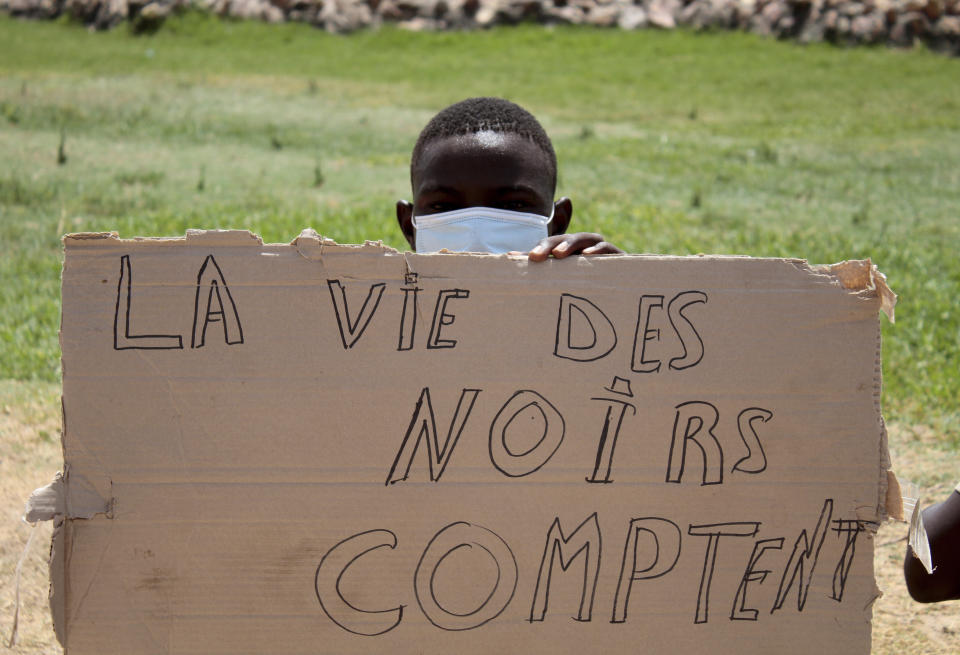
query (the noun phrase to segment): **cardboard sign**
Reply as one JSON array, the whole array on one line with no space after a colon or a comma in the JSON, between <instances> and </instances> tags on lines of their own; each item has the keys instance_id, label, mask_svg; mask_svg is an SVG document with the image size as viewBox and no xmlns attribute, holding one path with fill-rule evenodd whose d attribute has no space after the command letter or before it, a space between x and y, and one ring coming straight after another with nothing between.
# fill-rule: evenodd
<instances>
[{"instance_id":1,"label":"cardboard sign","mask_svg":"<svg viewBox=\"0 0 960 655\"><path fill-rule=\"evenodd\" d=\"M266 245L246 232L195 232L182 239L119 240L115 235L76 235L66 238L62 326L65 477L58 485L59 516L52 561L52 604L58 633L71 655L118 653L338 653L869 653L871 603L877 594L872 568L872 530L886 517L887 451L879 404L881 379L878 310L891 295L869 261L818 269L798 260L715 257L606 256L529 264L524 257L400 253L378 245L340 246L306 233L293 243Z\"/></svg>"}]
</instances>

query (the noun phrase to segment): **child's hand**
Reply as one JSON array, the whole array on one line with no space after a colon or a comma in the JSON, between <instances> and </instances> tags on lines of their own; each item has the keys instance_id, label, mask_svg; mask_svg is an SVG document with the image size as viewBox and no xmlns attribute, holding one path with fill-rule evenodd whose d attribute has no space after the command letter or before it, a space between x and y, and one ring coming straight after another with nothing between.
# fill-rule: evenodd
<instances>
[{"instance_id":1,"label":"child's hand","mask_svg":"<svg viewBox=\"0 0 960 655\"><path fill-rule=\"evenodd\" d=\"M624 253L619 248L605 241L601 234L583 232L571 234L561 234L548 237L543 240L529 252L528 257L530 261L540 262L545 260L551 255L558 259L577 254L589 255L602 254L613 254Z\"/></svg>"}]
</instances>

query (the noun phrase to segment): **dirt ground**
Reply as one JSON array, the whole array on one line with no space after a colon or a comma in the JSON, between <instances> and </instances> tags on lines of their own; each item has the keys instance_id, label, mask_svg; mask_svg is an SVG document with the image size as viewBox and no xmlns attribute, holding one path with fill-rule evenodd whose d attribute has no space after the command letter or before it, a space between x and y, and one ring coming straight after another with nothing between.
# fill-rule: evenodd
<instances>
[{"instance_id":1,"label":"dirt ground","mask_svg":"<svg viewBox=\"0 0 960 655\"><path fill-rule=\"evenodd\" d=\"M46 567L51 531L49 522L32 528L20 520L24 502L32 490L47 483L61 466L59 392L56 386L0 381L0 495L3 511L0 527L0 630L3 652L52 655L63 653L54 636L47 604L48 576ZM890 522L880 528L876 537L875 558L877 583L884 595L874 603L872 652L879 655L960 654L960 601L935 605L920 605L910 600L903 583L901 569L907 531L906 523ZM960 461L956 452L943 449L928 430L892 425L890 429L890 448L895 470L900 478L917 483L927 501L946 497L960 475ZM12 648L8 647L14 617L15 597L15 569L32 531L36 532L22 566L18 643Z\"/></svg>"}]
</instances>

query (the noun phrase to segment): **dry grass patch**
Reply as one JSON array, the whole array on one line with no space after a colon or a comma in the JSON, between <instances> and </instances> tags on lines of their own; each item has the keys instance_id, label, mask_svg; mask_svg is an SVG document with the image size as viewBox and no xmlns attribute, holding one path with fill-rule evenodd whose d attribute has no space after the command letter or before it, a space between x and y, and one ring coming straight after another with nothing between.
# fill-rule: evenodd
<instances>
[{"instance_id":1,"label":"dry grass patch","mask_svg":"<svg viewBox=\"0 0 960 655\"><path fill-rule=\"evenodd\" d=\"M61 428L59 396L59 384L0 381L0 505L3 509L0 530L0 576L4 582L0 594L0 624L2 631L3 648L7 646L14 616L15 596L15 570L32 530L37 530L22 568L18 645L9 652L51 655L63 653L54 637L48 604L49 582L47 564L52 524L42 523L33 528L21 521L24 502L32 490L49 482L62 465L60 442Z\"/></svg>"}]
</instances>

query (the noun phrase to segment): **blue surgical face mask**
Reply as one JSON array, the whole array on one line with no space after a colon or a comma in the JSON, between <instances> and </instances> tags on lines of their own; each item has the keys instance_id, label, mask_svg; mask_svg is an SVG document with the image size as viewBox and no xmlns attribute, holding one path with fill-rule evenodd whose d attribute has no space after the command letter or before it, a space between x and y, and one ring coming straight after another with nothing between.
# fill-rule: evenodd
<instances>
[{"instance_id":1,"label":"blue surgical face mask","mask_svg":"<svg viewBox=\"0 0 960 655\"><path fill-rule=\"evenodd\" d=\"M416 251L420 253L435 252L443 249L459 252L505 253L512 251L528 252L548 235L548 225L553 217L553 213L549 216L485 207L471 207L452 211L414 217Z\"/></svg>"}]
</instances>

